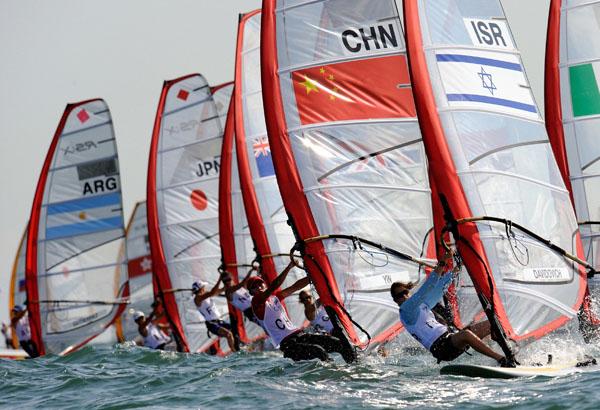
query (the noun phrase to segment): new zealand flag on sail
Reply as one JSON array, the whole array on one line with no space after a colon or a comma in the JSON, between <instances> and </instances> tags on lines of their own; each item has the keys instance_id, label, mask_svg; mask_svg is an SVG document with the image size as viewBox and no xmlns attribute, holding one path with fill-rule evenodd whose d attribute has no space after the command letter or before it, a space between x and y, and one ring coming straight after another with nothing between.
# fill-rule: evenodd
<instances>
[{"instance_id":1,"label":"new zealand flag on sail","mask_svg":"<svg viewBox=\"0 0 600 410\"><path fill-rule=\"evenodd\" d=\"M271 152L267 136L261 136L253 139L253 150L256 163L258 171L260 177L266 177L271 176L275 174L272 159Z\"/></svg>"}]
</instances>

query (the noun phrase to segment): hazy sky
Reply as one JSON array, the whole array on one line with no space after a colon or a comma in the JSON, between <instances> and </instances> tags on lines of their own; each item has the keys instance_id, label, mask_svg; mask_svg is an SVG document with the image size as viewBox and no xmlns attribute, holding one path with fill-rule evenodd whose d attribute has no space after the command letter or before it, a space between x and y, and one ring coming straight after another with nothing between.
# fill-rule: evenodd
<instances>
[{"instance_id":1,"label":"hazy sky","mask_svg":"<svg viewBox=\"0 0 600 410\"><path fill-rule=\"evenodd\" d=\"M163 81L194 72L201 72L212 85L232 80L238 14L260 7L261 0L0 0L0 320L6 321L8 314L8 290L10 273L18 243L28 218L36 183L50 142L66 103L97 97L105 99L112 112L119 153L125 214L128 219L135 202L144 198L149 143L157 104ZM543 103L543 65L546 23L549 0L502 0L516 41L523 55L525 66L539 105Z\"/></svg>"}]
</instances>

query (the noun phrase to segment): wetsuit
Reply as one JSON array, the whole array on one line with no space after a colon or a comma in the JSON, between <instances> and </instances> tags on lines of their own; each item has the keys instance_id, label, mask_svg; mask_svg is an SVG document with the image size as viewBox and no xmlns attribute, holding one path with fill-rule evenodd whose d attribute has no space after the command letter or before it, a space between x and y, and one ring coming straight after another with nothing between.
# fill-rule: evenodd
<instances>
[{"instance_id":1,"label":"wetsuit","mask_svg":"<svg viewBox=\"0 0 600 410\"><path fill-rule=\"evenodd\" d=\"M28 316L24 316L16 323L15 327L17 335L20 345L25 352L32 358L38 357L39 355L37 348L35 344L31 339L31 332L29 323Z\"/></svg>"},{"instance_id":2,"label":"wetsuit","mask_svg":"<svg viewBox=\"0 0 600 410\"><path fill-rule=\"evenodd\" d=\"M307 360L317 358L321 360L329 360L329 353L334 352L338 352L348 361L348 353L345 351L344 346L338 338L329 335L305 333L291 322L278 297L272 295L261 305L256 297L252 299L252 307L255 315L261 325L270 337L274 346L278 347L283 352L284 356L296 361L301 360Z\"/></svg>"},{"instance_id":3,"label":"wetsuit","mask_svg":"<svg viewBox=\"0 0 600 410\"><path fill-rule=\"evenodd\" d=\"M457 349L452 345L450 337L454 332L445 325L439 322L432 310L437 303L442 297L452 278L451 271L441 275L432 272L421 287L409 298L400 306L400 320L408 332L428 350L429 350L438 361L452 361L462 354L464 350Z\"/></svg>"}]
</instances>

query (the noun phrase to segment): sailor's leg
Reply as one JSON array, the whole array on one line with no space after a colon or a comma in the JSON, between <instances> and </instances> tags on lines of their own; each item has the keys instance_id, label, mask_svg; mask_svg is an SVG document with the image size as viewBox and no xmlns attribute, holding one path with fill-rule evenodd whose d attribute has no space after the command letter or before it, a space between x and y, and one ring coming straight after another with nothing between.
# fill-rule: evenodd
<instances>
[{"instance_id":1,"label":"sailor's leg","mask_svg":"<svg viewBox=\"0 0 600 410\"><path fill-rule=\"evenodd\" d=\"M478 337L470 330L464 329L450 336L451 343L458 349L463 350L470 346L471 347L478 352L484 355L494 359L498 361L504 357L504 356L496 352L490 348Z\"/></svg>"},{"instance_id":2,"label":"sailor's leg","mask_svg":"<svg viewBox=\"0 0 600 410\"><path fill-rule=\"evenodd\" d=\"M478 338L482 339L486 337L491 334L491 328L490 324L488 320L487 320L467 326L467 329L473 332Z\"/></svg>"},{"instance_id":3,"label":"sailor's leg","mask_svg":"<svg viewBox=\"0 0 600 410\"><path fill-rule=\"evenodd\" d=\"M218 334L218 336L227 338L226 339L230 350L234 352L237 351L234 337L232 333L230 331L223 327L219 327Z\"/></svg>"}]
</instances>

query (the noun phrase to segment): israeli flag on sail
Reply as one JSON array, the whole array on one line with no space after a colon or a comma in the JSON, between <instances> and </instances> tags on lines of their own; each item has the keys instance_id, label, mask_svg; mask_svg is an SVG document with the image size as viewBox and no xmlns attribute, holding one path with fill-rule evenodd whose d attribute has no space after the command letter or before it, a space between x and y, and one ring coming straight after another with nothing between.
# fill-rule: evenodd
<instances>
[{"instance_id":1,"label":"israeli flag on sail","mask_svg":"<svg viewBox=\"0 0 600 410\"><path fill-rule=\"evenodd\" d=\"M539 114L518 55L486 51L464 50L445 50L436 54L436 58L449 106L454 107L490 110L515 115L532 119L539 119Z\"/></svg>"}]
</instances>

